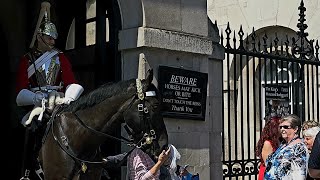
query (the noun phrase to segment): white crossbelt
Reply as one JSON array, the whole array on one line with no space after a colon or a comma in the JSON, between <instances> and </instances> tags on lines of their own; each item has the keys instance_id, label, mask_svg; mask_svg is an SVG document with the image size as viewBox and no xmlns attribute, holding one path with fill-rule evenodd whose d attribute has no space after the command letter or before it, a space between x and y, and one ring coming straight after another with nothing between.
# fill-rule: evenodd
<instances>
[{"instance_id":1,"label":"white crossbelt","mask_svg":"<svg viewBox=\"0 0 320 180\"><path fill-rule=\"evenodd\" d=\"M49 52L48 51L42 55L35 61L35 65L33 64L32 64L29 66L27 72L28 70L28 78L30 78L35 72L35 66L36 68L37 69L47 62L48 61L54 56L59 53L58 52L58 51L53 50Z\"/></svg>"}]
</instances>

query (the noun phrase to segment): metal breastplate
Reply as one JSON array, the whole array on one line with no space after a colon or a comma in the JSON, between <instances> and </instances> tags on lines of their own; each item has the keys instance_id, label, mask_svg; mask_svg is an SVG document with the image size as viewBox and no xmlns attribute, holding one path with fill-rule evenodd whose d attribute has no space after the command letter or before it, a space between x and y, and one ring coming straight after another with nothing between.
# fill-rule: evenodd
<instances>
[{"instance_id":1,"label":"metal breastplate","mask_svg":"<svg viewBox=\"0 0 320 180\"><path fill-rule=\"evenodd\" d=\"M58 74L60 70L60 65L59 56L57 55L55 56L53 56L50 60L45 63L39 68L38 68L36 72L37 82L39 86L55 85Z\"/></svg>"}]
</instances>

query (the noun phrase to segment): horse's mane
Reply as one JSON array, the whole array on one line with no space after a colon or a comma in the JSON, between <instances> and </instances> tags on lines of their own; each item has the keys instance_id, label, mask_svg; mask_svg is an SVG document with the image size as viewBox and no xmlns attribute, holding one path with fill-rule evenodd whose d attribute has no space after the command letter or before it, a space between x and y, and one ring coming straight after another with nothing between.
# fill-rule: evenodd
<instances>
[{"instance_id":1,"label":"horse's mane","mask_svg":"<svg viewBox=\"0 0 320 180\"><path fill-rule=\"evenodd\" d=\"M135 79L131 79L129 80L121 81L114 83L108 83L104 84L98 88L85 95L81 96L78 100L71 103L71 104L62 110L65 112L73 112L90 107L94 106L94 105L98 104L106 99L115 95L117 95L125 93L129 93L129 88L132 84L133 87L135 84Z\"/></svg>"}]
</instances>

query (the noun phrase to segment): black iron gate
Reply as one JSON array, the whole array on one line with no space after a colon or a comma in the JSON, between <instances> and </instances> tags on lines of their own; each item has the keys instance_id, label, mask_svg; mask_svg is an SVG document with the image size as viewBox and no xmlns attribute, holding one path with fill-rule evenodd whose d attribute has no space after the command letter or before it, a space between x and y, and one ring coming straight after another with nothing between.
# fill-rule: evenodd
<instances>
[{"instance_id":1,"label":"black iron gate","mask_svg":"<svg viewBox=\"0 0 320 180\"><path fill-rule=\"evenodd\" d=\"M315 120L319 122L320 105L319 58L319 49L318 40L314 46L314 41L307 39L308 33L304 32L307 28L305 22L305 8L302 0L299 9L299 21L297 25L299 30L289 35L281 34L282 27L273 27L277 31L271 36L262 31L253 31L250 36L245 34L240 26L237 36L235 31L232 31L228 23L227 29L221 36L221 43L225 48L226 54L226 58L224 62L224 116L222 140L223 144L223 175L224 179L257 179L258 169L260 160L256 157L254 152L256 143L259 139L261 130L264 124L264 117L274 113L280 113L284 114L291 113L297 114L303 121L308 120ZM268 98L268 94L266 90L274 91L273 96L278 97L279 102L276 108L268 106L273 104ZM239 40L235 39L239 36Z\"/></svg>"}]
</instances>

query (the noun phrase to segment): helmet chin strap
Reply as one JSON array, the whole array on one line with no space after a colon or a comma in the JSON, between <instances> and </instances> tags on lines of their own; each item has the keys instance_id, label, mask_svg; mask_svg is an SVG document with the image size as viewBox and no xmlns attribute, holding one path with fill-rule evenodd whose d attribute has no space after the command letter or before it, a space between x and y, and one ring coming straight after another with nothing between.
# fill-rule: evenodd
<instances>
[{"instance_id":1,"label":"helmet chin strap","mask_svg":"<svg viewBox=\"0 0 320 180\"><path fill-rule=\"evenodd\" d=\"M50 45L43 39L42 35L39 35L41 40L42 40L42 41L49 49L50 50L51 50L55 47Z\"/></svg>"}]
</instances>

